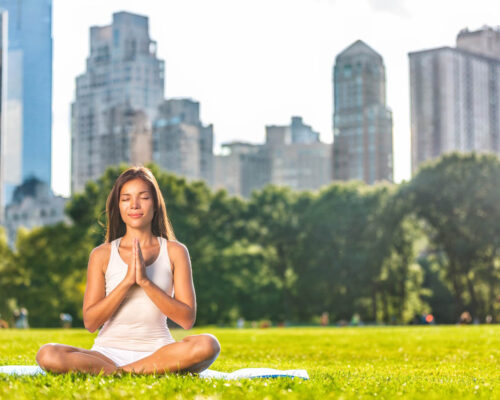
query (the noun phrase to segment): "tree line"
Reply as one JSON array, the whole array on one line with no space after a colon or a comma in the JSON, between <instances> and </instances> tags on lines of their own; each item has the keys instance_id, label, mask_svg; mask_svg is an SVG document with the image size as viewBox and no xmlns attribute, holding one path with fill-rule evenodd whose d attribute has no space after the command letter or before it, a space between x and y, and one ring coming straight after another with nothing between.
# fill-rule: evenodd
<instances>
[{"instance_id":1,"label":"tree line","mask_svg":"<svg viewBox=\"0 0 500 400\"><path fill-rule=\"evenodd\" d=\"M495 155L460 154L453 153L425 165L411 181L396 185L383 184L368 186L360 182L333 183L317 191L294 191L286 187L268 186L254 192L249 199L229 196L225 190L213 191L202 181L190 181L163 171L153 164L149 165L158 180L178 240L189 248L198 303L198 324L228 324L239 318L292 323L313 323L323 312L328 312L331 321L348 320L357 313L364 322L409 324L419 315L432 313L438 323L454 323L465 309L482 322L489 315L497 322L500 317L500 161ZM116 178L127 166L109 167L101 178L87 183L84 191L72 196L65 211L73 223L19 231L14 251L8 248L4 233L0 238L0 312L3 319L10 320L15 307L27 307L31 326L58 326L60 312L72 314L76 325L82 324L82 306L89 252L104 241L106 216L104 212L106 199Z\"/></svg>"}]
</instances>

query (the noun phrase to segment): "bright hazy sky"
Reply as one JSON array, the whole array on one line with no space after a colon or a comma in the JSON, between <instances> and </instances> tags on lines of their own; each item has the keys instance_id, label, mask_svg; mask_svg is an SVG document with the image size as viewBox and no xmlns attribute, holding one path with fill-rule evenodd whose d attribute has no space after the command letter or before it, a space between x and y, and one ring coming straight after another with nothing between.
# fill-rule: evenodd
<instances>
[{"instance_id":1,"label":"bright hazy sky","mask_svg":"<svg viewBox=\"0 0 500 400\"><path fill-rule=\"evenodd\" d=\"M464 27L474 30L484 25L497 26L500 22L500 1L494 0L184 0L53 0L53 29L54 51L53 74L53 138L52 153L53 189L57 194L70 195L70 103L74 99L75 77L84 72L89 49L89 26L111 24L113 12L128 11L149 17L150 37L158 43L158 55L166 64L165 97L190 97L200 102L202 123L214 123L215 151L224 142L237 139L257 143L264 142L266 124L288 124L292 115L302 116L305 122L321 133L321 141L332 142L332 69L336 54L360 38L382 55L386 66L387 102L393 113L394 126L395 180L399 181L410 178L410 149L408 52L442 46L454 46L456 34Z\"/></svg>"}]
</instances>

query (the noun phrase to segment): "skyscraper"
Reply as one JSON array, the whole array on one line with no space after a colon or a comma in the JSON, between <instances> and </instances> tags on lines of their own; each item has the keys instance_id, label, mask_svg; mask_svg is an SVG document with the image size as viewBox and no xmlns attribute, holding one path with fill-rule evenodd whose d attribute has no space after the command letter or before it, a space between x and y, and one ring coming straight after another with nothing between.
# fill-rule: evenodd
<instances>
[{"instance_id":1,"label":"skyscraper","mask_svg":"<svg viewBox=\"0 0 500 400\"><path fill-rule=\"evenodd\" d=\"M289 187L295 190L316 190L331 182L331 144L323 143L319 141L319 133L315 132L309 125L304 124L302 118L298 116L293 116L289 125L272 125L266 126L266 141L263 145L237 141L223 144L223 154L215 156L214 171L214 189L226 188L229 194L250 197L253 190L258 190L269 184Z\"/></svg>"},{"instance_id":2,"label":"skyscraper","mask_svg":"<svg viewBox=\"0 0 500 400\"><path fill-rule=\"evenodd\" d=\"M50 187L51 181L51 123L52 101L52 0L0 0L0 9L8 12L8 64L5 130L3 138L2 155L4 170L3 179L4 205L11 200L15 187L21 184L23 180L34 177L44 182Z\"/></svg>"},{"instance_id":3,"label":"skyscraper","mask_svg":"<svg viewBox=\"0 0 500 400\"><path fill-rule=\"evenodd\" d=\"M14 247L18 228L23 227L29 229L46 225L52 225L61 221L69 222L69 218L65 216L64 209L68 199L60 196L55 196L47 184L36 178L29 178L24 180L22 184L16 187L12 200L6 207L5 225L7 233L7 237L9 246Z\"/></svg>"},{"instance_id":4,"label":"skyscraper","mask_svg":"<svg viewBox=\"0 0 500 400\"><path fill-rule=\"evenodd\" d=\"M291 120L291 124L287 126L266 126L266 141L265 148L270 160L270 183L283 186L288 186L296 190L316 190L331 182L331 173L332 145L320 142L318 132L313 131L311 127L304 124L301 117L295 116Z\"/></svg>"},{"instance_id":5,"label":"skyscraper","mask_svg":"<svg viewBox=\"0 0 500 400\"><path fill-rule=\"evenodd\" d=\"M410 95L412 151L412 173L415 174L422 163L435 158L447 152L456 151L467 152L471 151L500 153L500 29L485 27L477 31L462 30L457 37L457 48L443 47L409 53L410 69Z\"/></svg>"},{"instance_id":6,"label":"skyscraper","mask_svg":"<svg viewBox=\"0 0 500 400\"><path fill-rule=\"evenodd\" d=\"M333 124L334 128L333 159L333 177L337 180L359 179L369 184L382 180L393 181L392 114L386 105L386 88L385 69L382 57L370 47L362 41L358 40L343 51L336 58L333 73L334 97L334 109Z\"/></svg>"},{"instance_id":7,"label":"skyscraper","mask_svg":"<svg viewBox=\"0 0 500 400\"><path fill-rule=\"evenodd\" d=\"M205 126L201 123L199 113L200 106L198 102L185 98L164 100L159 107L158 118L154 121L153 136L153 160L163 169L191 179L202 179L211 187L213 180L213 125Z\"/></svg>"},{"instance_id":8,"label":"skyscraper","mask_svg":"<svg viewBox=\"0 0 500 400\"><path fill-rule=\"evenodd\" d=\"M100 27L90 27L90 54L88 58L86 72L76 78L76 96L72 108L72 142L71 185L72 193L82 190L88 180L97 178L103 173L107 166L122 162L130 163L137 159L137 147L134 151L133 144L147 148L147 135L151 144L151 132L147 125L156 118L158 107L164 96L164 62L156 57L156 42L150 39L148 18L126 12L113 13L113 24ZM109 148L119 141L121 150L117 152ZM142 136L138 141L135 135L140 132ZM142 159L143 163L152 159ZM115 153L110 158L110 151ZM151 148L149 152L151 158Z\"/></svg>"},{"instance_id":9,"label":"skyscraper","mask_svg":"<svg viewBox=\"0 0 500 400\"><path fill-rule=\"evenodd\" d=\"M6 107L5 103L6 97L6 76L7 70L6 66L7 60L7 51L8 41L7 43L8 28L7 11L0 11L0 224L3 224L4 214L4 199L3 194L4 190L3 177L5 167L4 164L4 157L3 146L5 130L5 114Z\"/></svg>"},{"instance_id":10,"label":"skyscraper","mask_svg":"<svg viewBox=\"0 0 500 400\"><path fill-rule=\"evenodd\" d=\"M310 126L304 124L302 117L297 116L293 116L291 122L290 129L291 135L291 139L292 143L314 143L319 142L319 133L312 130Z\"/></svg>"},{"instance_id":11,"label":"skyscraper","mask_svg":"<svg viewBox=\"0 0 500 400\"><path fill-rule=\"evenodd\" d=\"M247 198L251 197L252 191L260 189L270 182L271 176L271 162L269 154L264 145L233 141L222 145L225 154L215 156L214 169L214 190L225 189L232 195L238 195Z\"/></svg>"}]
</instances>

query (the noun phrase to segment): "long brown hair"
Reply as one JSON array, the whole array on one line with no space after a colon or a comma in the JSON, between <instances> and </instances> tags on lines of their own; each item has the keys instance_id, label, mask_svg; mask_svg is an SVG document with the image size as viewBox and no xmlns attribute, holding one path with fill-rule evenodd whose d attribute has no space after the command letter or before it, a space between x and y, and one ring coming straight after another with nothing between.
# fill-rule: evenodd
<instances>
[{"instance_id":1,"label":"long brown hair","mask_svg":"<svg viewBox=\"0 0 500 400\"><path fill-rule=\"evenodd\" d=\"M111 191L108 196L106 204L107 223L106 242L110 242L125 235L126 231L126 226L121 217L119 207L119 199L121 190L124 184L129 181L137 178L143 180L150 188L154 201L154 216L151 225L153 235L162 237L168 240L176 240L173 228L167 215L165 202L156 179L150 169L142 166L135 166L127 169L117 178Z\"/></svg>"}]
</instances>

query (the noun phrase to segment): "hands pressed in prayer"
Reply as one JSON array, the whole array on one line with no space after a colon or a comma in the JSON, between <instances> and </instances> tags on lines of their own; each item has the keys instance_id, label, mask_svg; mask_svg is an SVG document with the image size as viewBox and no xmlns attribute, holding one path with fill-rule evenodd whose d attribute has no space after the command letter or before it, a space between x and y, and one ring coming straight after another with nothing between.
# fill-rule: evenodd
<instances>
[{"instance_id":1,"label":"hands pressed in prayer","mask_svg":"<svg viewBox=\"0 0 500 400\"><path fill-rule=\"evenodd\" d=\"M138 239L134 238L133 241L133 246L131 258L128 268L127 273L124 280L131 286L135 284L142 286L150 282L149 278L147 276L146 271L146 267Z\"/></svg>"},{"instance_id":2,"label":"hands pressed in prayer","mask_svg":"<svg viewBox=\"0 0 500 400\"><path fill-rule=\"evenodd\" d=\"M142 286L150 281L146 273L146 267L138 239L134 239L134 250L133 255L135 258L136 283L140 286Z\"/></svg>"}]
</instances>

